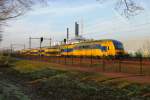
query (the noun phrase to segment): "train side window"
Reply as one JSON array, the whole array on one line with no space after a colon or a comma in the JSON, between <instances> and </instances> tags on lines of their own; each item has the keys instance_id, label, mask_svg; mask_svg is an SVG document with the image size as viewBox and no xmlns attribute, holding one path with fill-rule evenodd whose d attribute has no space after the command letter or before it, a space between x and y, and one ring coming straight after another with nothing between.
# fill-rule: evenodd
<instances>
[{"instance_id":1,"label":"train side window","mask_svg":"<svg viewBox=\"0 0 150 100\"><path fill-rule=\"evenodd\" d=\"M83 46L79 46L78 49L83 49Z\"/></svg>"},{"instance_id":2,"label":"train side window","mask_svg":"<svg viewBox=\"0 0 150 100\"><path fill-rule=\"evenodd\" d=\"M107 50L110 50L109 46L108 45Z\"/></svg>"},{"instance_id":3,"label":"train side window","mask_svg":"<svg viewBox=\"0 0 150 100\"><path fill-rule=\"evenodd\" d=\"M87 49L87 46L81 46L81 49Z\"/></svg>"},{"instance_id":4,"label":"train side window","mask_svg":"<svg viewBox=\"0 0 150 100\"><path fill-rule=\"evenodd\" d=\"M101 46L102 51L107 51L107 47L103 46Z\"/></svg>"},{"instance_id":5,"label":"train side window","mask_svg":"<svg viewBox=\"0 0 150 100\"><path fill-rule=\"evenodd\" d=\"M95 49L97 48L95 44L91 45L90 44L90 48Z\"/></svg>"},{"instance_id":6,"label":"train side window","mask_svg":"<svg viewBox=\"0 0 150 100\"><path fill-rule=\"evenodd\" d=\"M85 49L85 46L81 46L81 49Z\"/></svg>"},{"instance_id":7,"label":"train side window","mask_svg":"<svg viewBox=\"0 0 150 100\"><path fill-rule=\"evenodd\" d=\"M86 47L85 45L85 49L89 49L89 48L88 44Z\"/></svg>"},{"instance_id":8,"label":"train side window","mask_svg":"<svg viewBox=\"0 0 150 100\"><path fill-rule=\"evenodd\" d=\"M80 48L80 46L76 46L75 48L74 46L74 49L79 50Z\"/></svg>"}]
</instances>

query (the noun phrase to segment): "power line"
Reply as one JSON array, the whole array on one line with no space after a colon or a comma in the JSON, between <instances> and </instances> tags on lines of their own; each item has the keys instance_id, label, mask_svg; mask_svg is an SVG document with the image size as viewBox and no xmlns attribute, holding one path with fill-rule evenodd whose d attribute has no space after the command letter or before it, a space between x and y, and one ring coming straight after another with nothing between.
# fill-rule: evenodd
<instances>
[{"instance_id":1,"label":"power line","mask_svg":"<svg viewBox=\"0 0 150 100\"><path fill-rule=\"evenodd\" d=\"M138 25L130 25L135 27L139 27L140 26L140 27L144 25L149 25L150 24L150 22L139 24ZM100 26L97 25L96 24L94 28L100 28ZM113 28L115 28L114 26ZM93 27L92 27L93 28ZM122 27L123 28L123 27ZM93 29L92 29L93 30Z\"/></svg>"},{"instance_id":2,"label":"power line","mask_svg":"<svg viewBox=\"0 0 150 100\"><path fill-rule=\"evenodd\" d=\"M134 25L134 27L136 27L137 28L137 27L141 27L141 26L148 25L150 24L150 22L147 23L143 23L144 24ZM89 32L82 35L87 35L92 33L97 33L97 31L96 32ZM130 30L119 30L119 31L123 31L123 32L129 32ZM135 29L134 29L135 32ZM138 29L140 29L138 28ZM132 30L131 30L132 31Z\"/></svg>"}]
</instances>

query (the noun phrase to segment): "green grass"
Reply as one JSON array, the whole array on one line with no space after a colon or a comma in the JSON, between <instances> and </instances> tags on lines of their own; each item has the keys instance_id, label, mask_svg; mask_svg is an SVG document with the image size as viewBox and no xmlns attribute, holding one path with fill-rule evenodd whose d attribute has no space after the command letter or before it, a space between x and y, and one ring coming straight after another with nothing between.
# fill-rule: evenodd
<instances>
[{"instance_id":1,"label":"green grass","mask_svg":"<svg viewBox=\"0 0 150 100\"><path fill-rule=\"evenodd\" d=\"M0 55L0 67L11 67L12 66L12 62L13 63L17 60L15 59L10 56L6 56Z\"/></svg>"},{"instance_id":2,"label":"green grass","mask_svg":"<svg viewBox=\"0 0 150 100\"><path fill-rule=\"evenodd\" d=\"M8 83L10 82L6 82L2 81L4 82L0 82L0 100L32 100L28 98L29 97L22 92L24 91L22 91L17 87L14 85Z\"/></svg>"},{"instance_id":3,"label":"green grass","mask_svg":"<svg viewBox=\"0 0 150 100\"><path fill-rule=\"evenodd\" d=\"M141 100L150 99L150 95L147 93L150 93L150 86L146 85L141 85L136 83L130 82L123 80L117 79L113 80L112 78L107 77L100 73L97 73L83 72L60 69L56 69L48 63L37 62L31 61L19 61L14 63L15 67L14 68L18 73L19 71L18 75L20 78L25 80L27 84L31 86L34 93L42 98L44 98L47 100L51 99L56 100L62 99L69 100L86 100L84 99L91 100L100 100L98 99L107 100L131 100L131 98L134 100Z\"/></svg>"},{"instance_id":4,"label":"green grass","mask_svg":"<svg viewBox=\"0 0 150 100\"><path fill-rule=\"evenodd\" d=\"M46 63L37 62L33 61L34 62L30 61L28 61L22 60L24 61L19 61L15 63L14 64L15 68L14 66L14 69L20 71L21 73L25 73L32 72L45 69L48 68L49 65Z\"/></svg>"}]
</instances>

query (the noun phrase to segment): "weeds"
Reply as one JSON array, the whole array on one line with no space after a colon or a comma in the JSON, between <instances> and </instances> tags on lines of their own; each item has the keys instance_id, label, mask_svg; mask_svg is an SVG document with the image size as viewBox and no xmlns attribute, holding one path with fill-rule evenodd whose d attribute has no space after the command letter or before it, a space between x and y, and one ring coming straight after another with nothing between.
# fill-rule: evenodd
<instances>
[{"instance_id":1,"label":"weeds","mask_svg":"<svg viewBox=\"0 0 150 100\"><path fill-rule=\"evenodd\" d=\"M31 100L27 97L29 96L27 96L17 87L14 85L8 83L10 82L6 82L2 81L4 82L0 82L0 100Z\"/></svg>"},{"instance_id":2,"label":"weeds","mask_svg":"<svg viewBox=\"0 0 150 100\"><path fill-rule=\"evenodd\" d=\"M53 69L49 68L50 65L43 63L33 62L19 61L14 63L15 67L7 68L6 72L5 70L7 76L11 76L10 78L14 80L20 84L28 90L29 92L28 94L34 99L32 100L37 100L37 99L34 98L41 98L39 100L149 100L150 98L150 87L148 86L141 86L141 85L120 80L114 79L116 80L111 80L107 77L106 76L106 80L102 74L91 73L89 72L68 71ZM14 92L18 97L22 96L22 94ZM6 92L7 96L12 95L8 92ZM20 100L24 100L22 99L17 99ZM0 88L0 90L4 90L2 89ZM19 91L18 88L17 91Z\"/></svg>"},{"instance_id":3,"label":"weeds","mask_svg":"<svg viewBox=\"0 0 150 100\"><path fill-rule=\"evenodd\" d=\"M12 66L12 63L16 61L15 59L9 56L6 56L0 55L0 67L8 67Z\"/></svg>"}]
</instances>

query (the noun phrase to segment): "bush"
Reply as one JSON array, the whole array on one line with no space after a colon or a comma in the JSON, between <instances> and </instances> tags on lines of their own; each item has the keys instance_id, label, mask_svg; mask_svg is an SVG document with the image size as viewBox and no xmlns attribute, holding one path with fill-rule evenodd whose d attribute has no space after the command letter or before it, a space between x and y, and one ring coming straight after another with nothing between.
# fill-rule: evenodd
<instances>
[{"instance_id":1,"label":"bush","mask_svg":"<svg viewBox=\"0 0 150 100\"><path fill-rule=\"evenodd\" d=\"M9 56L5 56L1 55L0 58L0 67L7 67L11 66L13 61L15 60L13 59Z\"/></svg>"},{"instance_id":2,"label":"bush","mask_svg":"<svg viewBox=\"0 0 150 100\"><path fill-rule=\"evenodd\" d=\"M135 57L138 58L142 58L143 57L143 53L139 50L136 52L135 53Z\"/></svg>"}]
</instances>

